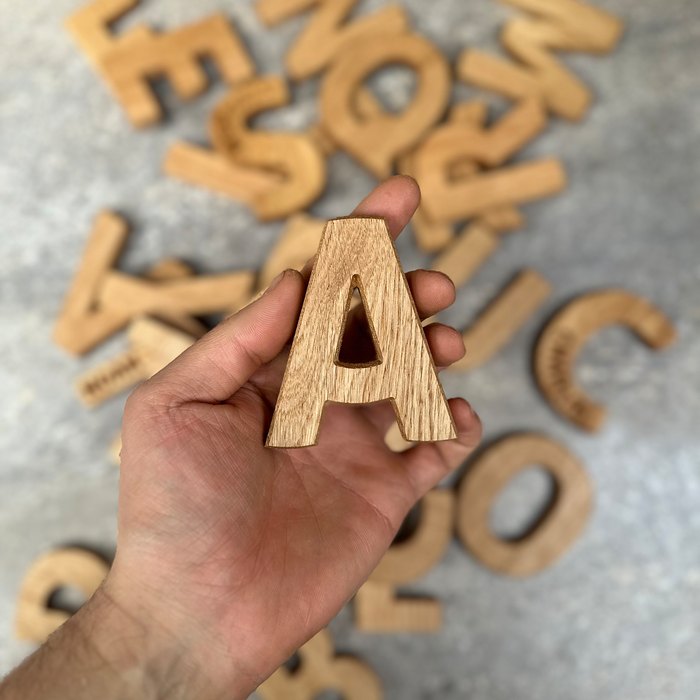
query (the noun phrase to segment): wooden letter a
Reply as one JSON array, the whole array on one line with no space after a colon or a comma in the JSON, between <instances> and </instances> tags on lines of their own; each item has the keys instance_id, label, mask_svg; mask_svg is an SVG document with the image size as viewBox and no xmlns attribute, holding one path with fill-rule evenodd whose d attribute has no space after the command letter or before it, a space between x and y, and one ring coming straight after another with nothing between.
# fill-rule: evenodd
<instances>
[{"instance_id":1,"label":"wooden letter a","mask_svg":"<svg viewBox=\"0 0 700 700\"><path fill-rule=\"evenodd\" d=\"M403 438L410 441L437 441L457 438L456 431L407 282L385 222L382 218L342 218L329 221L325 228L299 320L266 445L280 448L303 447L316 444L324 406L327 401L362 405L391 398ZM378 357L375 362L357 365L341 364L339 357L347 314L354 287L360 288Z\"/></svg>"}]
</instances>

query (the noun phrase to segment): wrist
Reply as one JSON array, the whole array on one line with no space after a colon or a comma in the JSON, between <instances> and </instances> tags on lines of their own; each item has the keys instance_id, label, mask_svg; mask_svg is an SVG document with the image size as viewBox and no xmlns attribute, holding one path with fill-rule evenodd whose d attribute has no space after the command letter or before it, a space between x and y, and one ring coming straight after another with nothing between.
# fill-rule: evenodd
<instances>
[{"instance_id":1,"label":"wrist","mask_svg":"<svg viewBox=\"0 0 700 700\"><path fill-rule=\"evenodd\" d=\"M113 572L89 602L71 621L85 648L88 657L98 662L113 678L113 687L122 687L122 693L114 694L115 698L127 697L131 700L233 700L246 699L256 685L254 681L234 672L210 673L211 653L195 639L192 631L184 623L178 623L174 615L164 614L163 603L167 606L167 601L149 602L143 591L138 593L123 585ZM235 669L235 660L231 659L231 667Z\"/></svg>"}]
</instances>

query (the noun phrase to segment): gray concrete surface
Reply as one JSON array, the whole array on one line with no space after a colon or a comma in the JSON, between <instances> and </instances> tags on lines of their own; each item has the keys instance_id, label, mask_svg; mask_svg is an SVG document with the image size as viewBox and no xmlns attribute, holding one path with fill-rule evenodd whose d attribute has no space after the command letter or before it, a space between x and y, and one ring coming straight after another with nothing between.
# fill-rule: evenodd
<instances>
[{"instance_id":1,"label":"gray concrete surface","mask_svg":"<svg viewBox=\"0 0 700 700\"><path fill-rule=\"evenodd\" d=\"M445 607L446 627L437 635L367 635L353 629L347 608L331 625L339 650L359 653L381 674L388 699L499 700L696 699L700 682L700 253L700 8L696 0L600 0L600 4L625 18L629 28L620 49L608 57L572 56L568 61L596 92L596 103L581 125L556 121L521 157L556 154L566 163L571 185L562 196L527 207L528 227L503 241L503 247L462 292L446 319L462 326L520 269L532 265L554 283L555 295L499 357L471 374L445 376L447 394L468 396L483 417L487 442L512 431L541 430L562 441L585 463L595 485L596 508L586 533L555 568L527 580L509 580L486 571L454 541L443 562L410 589L439 598ZM6 672L31 649L11 638L15 599L24 570L46 548L76 542L110 551L115 543L118 472L108 461L107 446L119 429L122 399L88 413L77 404L70 385L75 375L123 346L118 337L79 362L50 343L50 330L96 211L109 206L128 215L136 229L121 266L138 272L163 255L179 256L208 271L260 265L282 227L259 224L236 203L162 177L159 166L167 145L176 137L205 141L207 112L224 91L220 83L196 102L183 106L166 90L170 119L156 129L135 133L62 28L61 20L83 0L2 0L0 18L0 672ZM610 284L638 291L664 308L677 324L681 342L666 354L654 354L620 329L605 331L586 348L578 367L585 388L610 405L610 419L599 436L581 433L555 416L538 394L530 372L531 346L544 321L559 305L576 294ZM268 32L259 25L248 0L152 0L123 23L148 19L170 28L221 8L237 23L262 72L279 71L284 51L302 21ZM463 46L495 47L496 29L511 11L491 0L404 0L418 28L454 58ZM327 192L311 211L320 216L344 215L373 186L373 179L342 154L333 158ZM514 482L496 509L497 528L510 532L547 494L547 481L535 472ZM263 119L265 125L303 126L314 119L316 85L312 82L295 88L295 105ZM401 73L379 79L379 89L397 101L411 86ZM406 268L428 263L407 234L398 245ZM361 3L363 10L381 6L380 0ZM461 85L455 97L476 94Z\"/></svg>"}]
</instances>

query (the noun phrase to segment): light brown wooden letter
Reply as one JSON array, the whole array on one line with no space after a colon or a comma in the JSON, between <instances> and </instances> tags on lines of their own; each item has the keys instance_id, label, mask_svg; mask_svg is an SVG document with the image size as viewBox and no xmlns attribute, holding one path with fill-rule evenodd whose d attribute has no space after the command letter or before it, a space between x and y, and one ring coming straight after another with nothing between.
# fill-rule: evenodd
<instances>
[{"instance_id":1,"label":"light brown wooden letter","mask_svg":"<svg viewBox=\"0 0 700 700\"><path fill-rule=\"evenodd\" d=\"M580 296L568 304L547 324L536 346L534 360L535 375L540 388L552 407L570 421L589 431L595 431L601 428L606 418L606 409L589 398L576 382L574 372L576 359L585 342L594 334L606 327L615 324L622 324L634 331L650 348L661 349L671 344L676 338L675 328L662 312L645 300L632 293L622 290L605 290Z\"/></svg>"},{"instance_id":2,"label":"light brown wooden letter","mask_svg":"<svg viewBox=\"0 0 700 700\"><path fill-rule=\"evenodd\" d=\"M23 581L18 601L15 634L20 639L41 643L70 617L69 612L48 608L49 598L60 588L70 586L80 589L87 599L93 595L109 571L109 566L106 561L96 554L87 550L78 548L63 548L47 552L38 558L27 573Z\"/></svg>"},{"instance_id":3,"label":"light brown wooden letter","mask_svg":"<svg viewBox=\"0 0 700 700\"><path fill-rule=\"evenodd\" d=\"M249 130L247 123L250 118L259 112L288 104L290 99L289 89L285 81L278 77L266 77L249 81L232 91L213 111L210 120L210 136L215 148L234 163L245 167L271 170L282 175L284 179L279 184L252 197L251 204L260 220L268 220L282 218L306 208L321 194L325 186L327 173L325 157L319 145L308 134L296 133L274 133Z\"/></svg>"},{"instance_id":4,"label":"light brown wooden letter","mask_svg":"<svg viewBox=\"0 0 700 700\"><path fill-rule=\"evenodd\" d=\"M529 95L540 95L552 113L571 120L580 119L587 110L592 97L588 88L551 53L557 50L603 53L612 50L622 34L622 22L609 13L577 0L503 0L507 3L534 14L536 18L518 18L507 23L500 38L504 47L523 63L517 64L478 50L466 50L457 63L457 74L460 79L479 87L498 92L512 99L519 99Z\"/></svg>"},{"instance_id":5,"label":"light brown wooden letter","mask_svg":"<svg viewBox=\"0 0 700 700\"><path fill-rule=\"evenodd\" d=\"M258 0L256 7L258 14L269 27L312 8L317 8L314 15L287 54L285 62L287 72L293 80L300 80L321 72L326 68L333 58L343 52L350 43L366 37L400 33L408 31L410 24L408 16L400 5L390 5L371 15L360 19L344 27L342 25L359 0Z\"/></svg>"},{"instance_id":6,"label":"light brown wooden letter","mask_svg":"<svg viewBox=\"0 0 700 700\"><path fill-rule=\"evenodd\" d=\"M396 596L395 587L412 582L425 574L441 560L452 537L455 507L455 495L450 489L436 489L425 495L420 503L420 521L414 533L409 539L391 546L365 584L359 590L354 600L355 623L359 629L370 632L423 631L434 631L440 628L442 623L442 607L437 600Z\"/></svg>"},{"instance_id":7,"label":"light brown wooden letter","mask_svg":"<svg viewBox=\"0 0 700 700\"><path fill-rule=\"evenodd\" d=\"M306 294L267 441L269 447L302 447L316 444L325 401L362 404L391 399L403 437L408 440L423 441L449 440L456 437L456 430L404 275L393 243L383 218L337 218L326 225ZM339 359L345 321L354 288L358 288L364 303L377 354L377 361L363 365L344 365Z\"/></svg>"},{"instance_id":8,"label":"light brown wooden letter","mask_svg":"<svg viewBox=\"0 0 700 700\"><path fill-rule=\"evenodd\" d=\"M439 50L423 37L413 34L397 34L378 38L372 37L352 43L331 66L324 77L321 89L321 118L323 126L335 141L378 178L383 179L391 175L396 158L414 146L446 110L450 95L451 81L449 64ZM370 119L362 119L355 109L356 93L366 78L379 69L397 63L406 65L417 71L419 83L411 103L399 114L384 113Z\"/></svg>"},{"instance_id":9,"label":"light brown wooden letter","mask_svg":"<svg viewBox=\"0 0 700 700\"><path fill-rule=\"evenodd\" d=\"M200 58L209 57L215 60L224 80L230 85L254 76L255 68L244 46L225 16L217 14L192 25L164 34L154 34L140 40L118 44L102 58L103 71L116 97L122 105L128 117L135 126L144 127L160 121L163 116L161 106L148 84L149 79L167 76L181 99L187 100L194 98L205 90L209 81L205 70L199 63Z\"/></svg>"},{"instance_id":10,"label":"light brown wooden letter","mask_svg":"<svg viewBox=\"0 0 700 700\"><path fill-rule=\"evenodd\" d=\"M460 484L458 496L457 531L462 542L479 561L495 571L512 576L524 576L534 574L549 566L564 553L580 534L589 517L592 503L592 488L586 472L574 457L558 443L541 435L525 434L505 438L487 449L468 470ZM554 501L545 515L522 539L510 542L497 537L492 533L489 522L490 510L497 495L516 473L533 465L540 465L552 474L557 487Z\"/></svg>"}]
</instances>

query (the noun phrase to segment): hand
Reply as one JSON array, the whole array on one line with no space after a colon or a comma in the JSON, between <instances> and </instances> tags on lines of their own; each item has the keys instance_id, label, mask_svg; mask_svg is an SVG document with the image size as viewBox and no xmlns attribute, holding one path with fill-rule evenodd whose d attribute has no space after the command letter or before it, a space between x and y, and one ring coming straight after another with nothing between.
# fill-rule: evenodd
<instances>
[{"instance_id":1,"label":"hand","mask_svg":"<svg viewBox=\"0 0 700 700\"><path fill-rule=\"evenodd\" d=\"M464 399L449 401L459 434L457 441L421 444L397 455L384 446L384 435L395 419L390 402L360 407L330 403L325 409L318 446L290 451L263 447L275 402L305 290L306 273L288 271L271 285L265 295L215 328L160 373L131 393L124 413L117 557L96 604L111 618L135 622L144 652L165 678L197 688L197 698L244 698L347 603L384 555L409 509L447 474L462 463L479 442L482 426ZM415 181L398 175L377 187L353 213L385 217L392 235L397 237L415 211L420 195ZM454 285L438 272L416 271L407 276L421 318L425 318L454 303ZM436 364L442 368L462 358L465 350L459 332L440 324L431 324L425 331ZM359 353L362 345L358 323L355 337ZM110 645L97 639L101 650Z\"/></svg>"}]
</instances>

